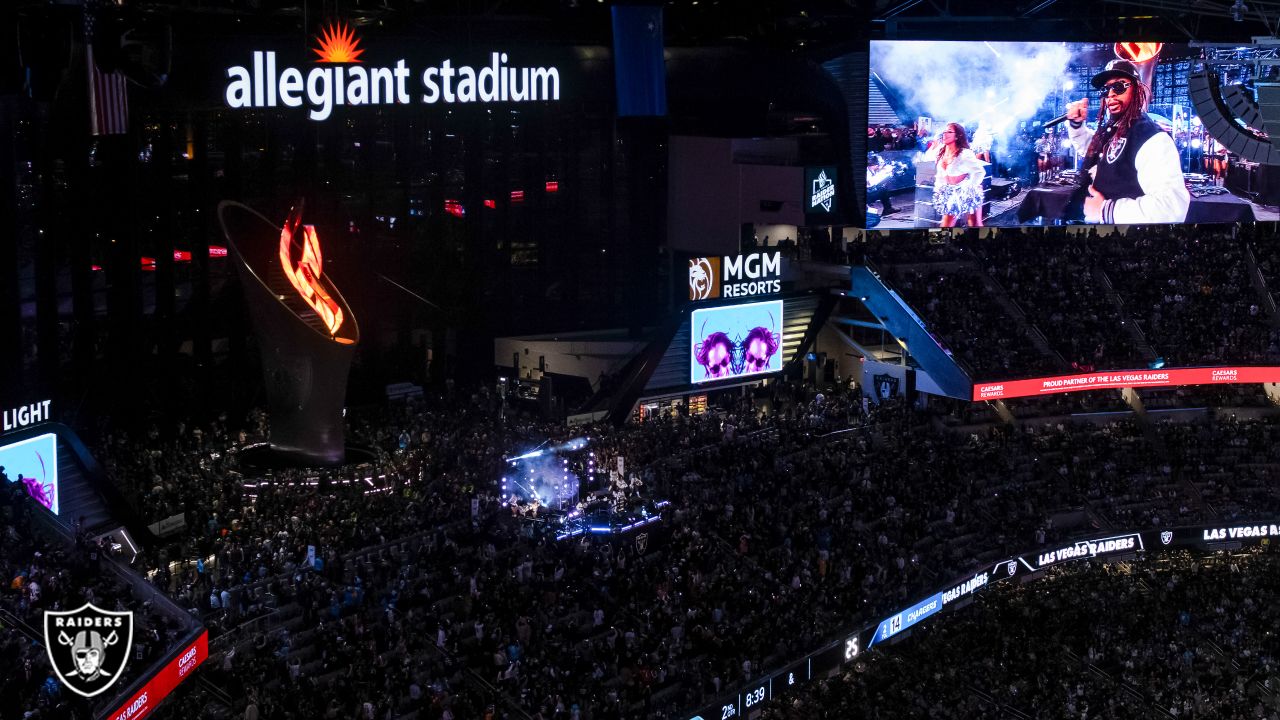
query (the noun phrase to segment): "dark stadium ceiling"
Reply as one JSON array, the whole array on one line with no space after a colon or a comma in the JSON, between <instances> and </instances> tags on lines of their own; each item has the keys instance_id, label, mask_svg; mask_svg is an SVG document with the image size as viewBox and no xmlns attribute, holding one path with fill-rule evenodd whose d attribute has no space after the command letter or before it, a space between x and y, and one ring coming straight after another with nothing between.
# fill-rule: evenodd
<instances>
[{"instance_id":1,"label":"dark stadium ceiling","mask_svg":"<svg viewBox=\"0 0 1280 720\"><path fill-rule=\"evenodd\" d=\"M1154 39L1172 41L1244 41L1254 36L1273 35L1280 29L1280 0L803 0L788 2L757 2L749 0L671 0L665 3L665 33L668 46L752 44L816 55L837 53L869 37L1021 39ZM160 16L180 25L197 21L202 29L221 31L247 29L253 32L308 32L320 21L337 17L358 25L390 27L399 34L418 34L428 41L451 41L520 36L549 43L610 44L609 0L90 0L123 15ZM84 0L18 0L13 4L24 14L74 11Z\"/></svg>"}]
</instances>

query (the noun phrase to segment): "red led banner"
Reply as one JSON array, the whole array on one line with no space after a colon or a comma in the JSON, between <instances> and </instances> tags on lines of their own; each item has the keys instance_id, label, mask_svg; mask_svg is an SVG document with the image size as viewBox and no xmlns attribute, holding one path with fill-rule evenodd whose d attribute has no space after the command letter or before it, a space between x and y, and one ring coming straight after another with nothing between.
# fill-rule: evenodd
<instances>
[{"instance_id":1,"label":"red led banner","mask_svg":"<svg viewBox=\"0 0 1280 720\"><path fill-rule=\"evenodd\" d=\"M1129 370L1046 377L988 383L974 383L972 397L973 401L994 400L1092 390L1215 384L1236 384L1280 382L1280 366L1226 367L1184 368L1153 370Z\"/></svg>"},{"instance_id":2,"label":"red led banner","mask_svg":"<svg viewBox=\"0 0 1280 720\"><path fill-rule=\"evenodd\" d=\"M208 657L208 631L203 631L199 637L152 677L144 686L124 703L108 715L109 720L141 720L157 708L162 701Z\"/></svg>"}]
</instances>

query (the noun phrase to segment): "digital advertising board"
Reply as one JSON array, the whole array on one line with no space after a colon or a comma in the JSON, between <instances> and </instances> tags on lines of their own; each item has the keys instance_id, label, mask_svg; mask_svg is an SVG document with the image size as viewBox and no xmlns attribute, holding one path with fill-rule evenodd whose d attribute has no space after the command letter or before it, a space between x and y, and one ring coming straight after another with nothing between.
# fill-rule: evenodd
<instances>
[{"instance_id":1,"label":"digital advertising board","mask_svg":"<svg viewBox=\"0 0 1280 720\"><path fill-rule=\"evenodd\" d=\"M145 684L131 695L118 707L105 716L109 720L141 720L151 714L173 690L190 676L192 672L208 658L209 651L208 632L203 630L198 637L173 657L174 658L147 680Z\"/></svg>"},{"instance_id":2,"label":"digital advertising board","mask_svg":"<svg viewBox=\"0 0 1280 720\"><path fill-rule=\"evenodd\" d=\"M20 483L28 495L56 515L60 513L57 459L57 442L55 434L49 433L0 446L0 466L10 483Z\"/></svg>"},{"instance_id":3,"label":"digital advertising board","mask_svg":"<svg viewBox=\"0 0 1280 720\"><path fill-rule=\"evenodd\" d=\"M1194 108L1191 78L1201 72L1211 50L1179 43L1099 42L871 41L867 165L856 177L866 176L867 226L879 229L966 226L1015 226L1090 223L1110 224L1247 222L1272 218L1274 212L1252 202L1257 193L1227 178L1233 159L1221 114L1201 119ZM1236 65L1215 63L1219 87L1241 86L1252 78L1252 63L1242 58Z\"/></svg>"},{"instance_id":4,"label":"digital advertising board","mask_svg":"<svg viewBox=\"0 0 1280 720\"><path fill-rule=\"evenodd\" d=\"M782 342L783 301L777 300L693 310L691 317L690 382L696 384L772 373L782 370L781 346Z\"/></svg>"},{"instance_id":5,"label":"digital advertising board","mask_svg":"<svg viewBox=\"0 0 1280 720\"><path fill-rule=\"evenodd\" d=\"M1245 366L1238 367L1175 368L1154 370L1127 370L980 383L974 384L972 398L975 402L1094 390L1109 390L1125 388L1153 388L1198 385L1267 383L1280 382L1280 366Z\"/></svg>"},{"instance_id":6,"label":"digital advertising board","mask_svg":"<svg viewBox=\"0 0 1280 720\"><path fill-rule=\"evenodd\" d=\"M729 256L689 257L688 264L689 300L693 302L726 298L745 298L782 292L783 269L781 251L768 252L756 252Z\"/></svg>"}]
</instances>

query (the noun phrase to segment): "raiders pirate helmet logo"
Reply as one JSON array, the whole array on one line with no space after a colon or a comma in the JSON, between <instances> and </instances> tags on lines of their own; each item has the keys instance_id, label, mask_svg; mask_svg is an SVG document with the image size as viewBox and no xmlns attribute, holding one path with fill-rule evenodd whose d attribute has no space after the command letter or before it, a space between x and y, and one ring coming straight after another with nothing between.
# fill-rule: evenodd
<instances>
[{"instance_id":1,"label":"raiders pirate helmet logo","mask_svg":"<svg viewBox=\"0 0 1280 720\"><path fill-rule=\"evenodd\" d=\"M1107 145L1105 159L1108 164L1112 164L1116 162L1123 152L1127 141L1127 137L1120 137L1113 140Z\"/></svg>"},{"instance_id":2,"label":"raiders pirate helmet logo","mask_svg":"<svg viewBox=\"0 0 1280 720\"><path fill-rule=\"evenodd\" d=\"M132 611L117 612L104 610L90 603L72 611L51 611L44 614L44 636L46 649L55 673L63 684L77 694L91 698L104 692L118 680L130 656L134 627Z\"/></svg>"}]
</instances>

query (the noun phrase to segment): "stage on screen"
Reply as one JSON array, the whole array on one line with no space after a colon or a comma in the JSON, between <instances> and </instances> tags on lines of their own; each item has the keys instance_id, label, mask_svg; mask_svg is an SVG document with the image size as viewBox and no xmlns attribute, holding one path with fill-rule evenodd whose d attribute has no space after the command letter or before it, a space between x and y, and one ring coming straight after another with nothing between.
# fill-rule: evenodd
<instances>
[{"instance_id":1,"label":"stage on screen","mask_svg":"<svg viewBox=\"0 0 1280 720\"><path fill-rule=\"evenodd\" d=\"M19 484L28 495L53 513L58 514L60 509L58 481L56 436L51 433L0 446L0 465L9 482Z\"/></svg>"},{"instance_id":2,"label":"stage on screen","mask_svg":"<svg viewBox=\"0 0 1280 720\"><path fill-rule=\"evenodd\" d=\"M978 41L875 41L871 43L866 187L868 227L879 229L984 226L1246 222L1277 219L1277 210L1256 192L1258 167L1230 154L1194 109L1187 79L1209 58L1222 87L1250 82L1255 65L1243 56L1236 64L1207 56L1211 49L1160 43L1005 43Z\"/></svg>"},{"instance_id":3,"label":"stage on screen","mask_svg":"<svg viewBox=\"0 0 1280 720\"><path fill-rule=\"evenodd\" d=\"M698 383L725 380L776 372L782 369L781 345L782 339L783 301L771 301L695 310L692 314L691 383Z\"/></svg>"}]
</instances>

